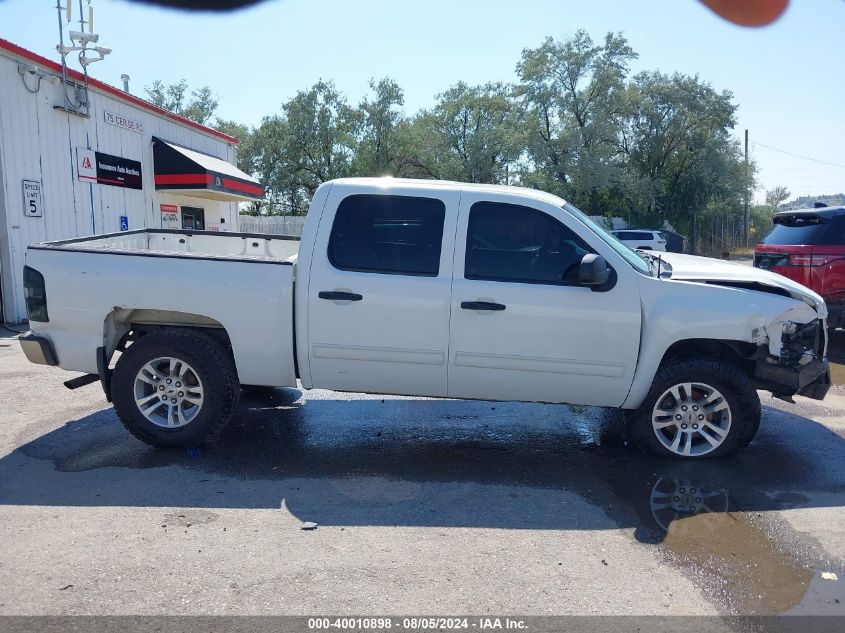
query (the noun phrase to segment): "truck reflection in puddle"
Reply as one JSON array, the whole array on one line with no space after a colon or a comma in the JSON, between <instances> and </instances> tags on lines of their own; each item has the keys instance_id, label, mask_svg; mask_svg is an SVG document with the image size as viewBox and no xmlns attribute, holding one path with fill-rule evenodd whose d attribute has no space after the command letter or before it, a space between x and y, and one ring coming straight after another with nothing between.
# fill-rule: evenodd
<instances>
[{"instance_id":1,"label":"truck reflection in puddle","mask_svg":"<svg viewBox=\"0 0 845 633\"><path fill-rule=\"evenodd\" d=\"M781 549L766 531L754 521L749 513L731 511L728 489L673 477L660 477L651 488L649 508L653 525L662 537L660 546L675 564L685 568L711 592L727 601L732 612L746 615L797 614L842 614L842 581L822 581L820 572L799 562L795 554Z\"/></svg>"}]
</instances>

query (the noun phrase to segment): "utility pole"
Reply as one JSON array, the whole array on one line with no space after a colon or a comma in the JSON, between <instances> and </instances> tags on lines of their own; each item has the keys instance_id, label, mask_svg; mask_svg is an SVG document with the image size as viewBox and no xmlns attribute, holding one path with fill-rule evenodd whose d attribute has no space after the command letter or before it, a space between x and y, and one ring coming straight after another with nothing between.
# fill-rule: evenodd
<instances>
[{"instance_id":1,"label":"utility pole","mask_svg":"<svg viewBox=\"0 0 845 633\"><path fill-rule=\"evenodd\" d=\"M743 224L744 238L744 244L747 248L749 245L749 184L748 180L749 172L748 145L748 129L745 129L744 138L745 179L744 186L745 192L744 201L744 220Z\"/></svg>"},{"instance_id":2,"label":"utility pole","mask_svg":"<svg viewBox=\"0 0 845 633\"><path fill-rule=\"evenodd\" d=\"M694 205L692 211L693 212L692 219L692 238L689 251L691 255L695 255L698 236L697 206Z\"/></svg>"}]
</instances>

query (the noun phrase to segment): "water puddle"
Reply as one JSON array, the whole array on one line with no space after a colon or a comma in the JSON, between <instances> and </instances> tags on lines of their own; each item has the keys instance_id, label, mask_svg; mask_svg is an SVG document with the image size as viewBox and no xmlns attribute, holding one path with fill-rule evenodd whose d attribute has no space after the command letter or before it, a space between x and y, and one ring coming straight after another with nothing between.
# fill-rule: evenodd
<instances>
[{"instance_id":1,"label":"water puddle","mask_svg":"<svg viewBox=\"0 0 845 633\"><path fill-rule=\"evenodd\" d=\"M696 484L688 480L662 478L653 485L650 504L653 519L663 532L662 547L676 565L688 568L694 579L699 580L735 613L746 615L772 615L788 613L806 615L832 614L845 615L845 583L840 569L837 580L825 580L811 564L804 564L775 545L771 538L747 513L731 511L729 492L725 489Z\"/></svg>"}]
</instances>

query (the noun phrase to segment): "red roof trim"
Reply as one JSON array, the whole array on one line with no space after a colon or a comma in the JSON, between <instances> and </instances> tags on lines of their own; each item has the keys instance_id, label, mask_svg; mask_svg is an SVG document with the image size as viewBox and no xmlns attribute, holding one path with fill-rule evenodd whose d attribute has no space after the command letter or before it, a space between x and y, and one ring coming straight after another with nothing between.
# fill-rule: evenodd
<instances>
[{"instance_id":1,"label":"red roof trim","mask_svg":"<svg viewBox=\"0 0 845 633\"><path fill-rule=\"evenodd\" d=\"M238 139L198 123L187 118L170 112L103 82L89 77L89 86L118 98L131 104L187 126L191 127L234 144L238 144ZM0 48L60 74L62 70L61 64L50 60L17 45L7 40L0 38ZM68 76L78 81L84 80L84 75L78 71L68 68Z\"/></svg>"},{"instance_id":2,"label":"red roof trim","mask_svg":"<svg viewBox=\"0 0 845 633\"><path fill-rule=\"evenodd\" d=\"M154 176L155 186L178 185L205 185L214 183L212 174L203 173L201 174L157 174Z\"/></svg>"},{"instance_id":3,"label":"red roof trim","mask_svg":"<svg viewBox=\"0 0 845 633\"><path fill-rule=\"evenodd\" d=\"M222 180L222 184L223 188L239 191L259 197L263 197L265 192L264 187L260 185L256 185L224 177Z\"/></svg>"}]
</instances>

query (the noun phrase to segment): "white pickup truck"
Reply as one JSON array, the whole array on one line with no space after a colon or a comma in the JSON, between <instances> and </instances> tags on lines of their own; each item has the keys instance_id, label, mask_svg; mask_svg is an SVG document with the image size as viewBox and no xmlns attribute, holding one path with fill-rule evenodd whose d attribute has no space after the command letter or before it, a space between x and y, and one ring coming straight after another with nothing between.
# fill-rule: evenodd
<instances>
[{"instance_id":1,"label":"white pickup truck","mask_svg":"<svg viewBox=\"0 0 845 633\"><path fill-rule=\"evenodd\" d=\"M320 186L312 201L301 239L268 235L147 230L30 245L26 255L25 286L31 332L20 338L28 360L88 374L66 382L72 388L99 379L127 429L146 443L162 446L199 444L215 437L236 409L241 385L296 386L346 391L454 398L565 403L626 409L632 435L657 453L691 459L729 454L751 442L762 412L756 388L786 399L797 393L822 400L829 388L825 302L817 294L781 276L751 267L684 255L634 252L567 202L549 194L522 188L382 178L336 180Z\"/></svg>"}]
</instances>

